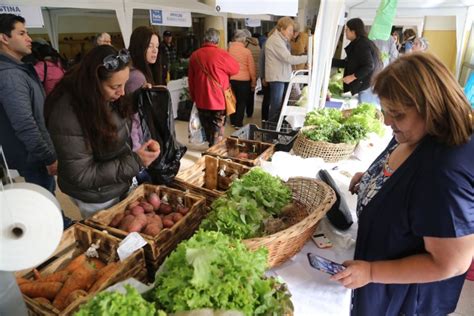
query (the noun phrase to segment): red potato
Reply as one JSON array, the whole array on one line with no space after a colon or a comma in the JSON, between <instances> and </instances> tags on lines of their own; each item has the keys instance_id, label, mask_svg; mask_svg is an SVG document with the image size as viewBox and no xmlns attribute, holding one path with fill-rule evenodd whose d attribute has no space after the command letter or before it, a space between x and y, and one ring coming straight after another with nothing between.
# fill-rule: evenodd
<instances>
[{"instance_id":1,"label":"red potato","mask_svg":"<svg viewBox=\"0 0 474 316\"><path fill-rule=\"evenodd\" d=\"M173 213L173 221L176 223L183 218L183 215L177 212L175 213Z\"/></svg>"},{"instance_id":2,"label":"red potato","mask_svg":"<svg viewBox=\"0 0 474 316\"><path fill-rule=\"evenodd\" d=\"M161 228L163 228L162 220L161 219L158 215L149 213L145 215L147 215L147 225L150 224L155 223Z\"/></svg>"},{"instance_id":3,"label":"red potato","mask_svg":"<svg viewBox=\"0 0 474 316\"><path fill-rule=\"evenodd\" d=\"M116 215L112 220L109 225L109 226L116 227L120 224L121 220L125 217L125 213L120 213Z\"/></svg>"},{"instance_id":4,"label":"red potato","mask_svg":"<svg viewBox=\"0 0 474 316\"><path fill-rule=\"evenodd\" d=\"M142 206L138 205L134 207L131 210L131 214L132 214L136 216L138 216L140 214L144 214L145 212L144 208Z\"/></svg>"},{"instance_id":5,"label":"red potato","mask_svg":"<svg viewBox=\"0 0 474 316\"><path fill-rule=\"evenodd\" d=\"M143 233L150 236L154 236L158 235L161 231L161 229L159 225L155 223L151 223L147 225L143 231Z\"/></svg>"},{"instance_id":6,"label":"red potato","mask_svg":"<svg viewBox=\"0 0 474 316\"><path fill-rule=\"evenodd\" d=\"M237 158L242 159L247 159L249 158L249 154L244 152L240 152L237 156Z\"/></svg>"},{"instance_id":7,"label":"red potato","mask_svg":"<svg viewBox=\"0 0 474 316\"><path fill-rule=\"evenodd\" d=\"M141 202L140 205L145 211L147 213L154 212L154 209L153 205L147 202Z\"/></svg>"},{"instance_id":8,"label":"red potato","mask_svg":"<svg viewBox=\"0 0 474 316\"><path fill-rule=\"evenodd\" d=\"M174 224L174 222L170 219L163 219L163 227L166 228L171 228Z\"/></svg>"},{"instance_id":9,"label":"red potato","mask_svg":"<svg viewBox=\"0 0 474 316\"><path fill-rule=\"evenodd\" d=\"M177 208L177 212L178 212L184 216L185 215L189 212L189 208L182 206L181 206Z\"/></svg>"},{"instance_id":10,"label":"red potato","mask_svg":"<svg viewBox=\"0 0 474 316\"><path fill-rule=\"evenodd\" d=\"M138 206L140 202L139 201L135 201L131 203L127 206L128 209L132 209L136 206Z\"/></svg>"},{"instance_id":11,"label":"red potato","mask_svg":"<svg viewBox=\"0 0 474 316\"><path fill-rule=\"evenodd\" d=\"M157 193L153 192L148 195L147 200L154 208L155 211L159 209L160 207L161 201Z\"/></svg>"},{"instance_id":12,"label":"red potato","mask_svg":"<svg viewBox=\"0 0 474 316\"><path fill-rule=\"evenodd\" d=\"M162 200L160 207L159 212L162 212L161 213L166 215L167 214L171 214L169 213L173 212L173 208L167 203L163 203L163 201Z\"/></svg>"},{"instance_id":13,"label":"red potato","mask_svg":"<svg viewBox=\"0 0 474 316\"><path fill-rule=\"evenodd\" d=\"M131 223L134 221L135 217L136 216L129 214L131 215L126 215L122 220L119 226L119 229L126 231L128 231L128 229Z\"/></svg>"},{"instance_id":14,"label":"red potato","mask_svg":"<svg viewBox=\"0 0 474 316\"><path fill-rule=\"evenodd\" d=\"M130 223L130 225L128 228L128 232L139 232L144 228L147 223L147 218L144 214L141 214L137 215L132 223Z\"/></svg>"}]
</instances>

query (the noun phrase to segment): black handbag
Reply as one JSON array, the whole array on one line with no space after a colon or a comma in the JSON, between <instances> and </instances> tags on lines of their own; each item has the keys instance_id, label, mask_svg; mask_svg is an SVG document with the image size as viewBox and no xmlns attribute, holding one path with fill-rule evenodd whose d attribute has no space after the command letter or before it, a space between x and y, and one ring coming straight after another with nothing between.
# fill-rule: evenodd
<instances>
[{"instance_id":1,"label":"black handbag","mask_svg":"<svg viewBox=\"0 0 474 316\"><path fill-rule=\"evenodd\" d=\"M151 138L159 142L160 146L160 156L148 166L147 171L151 178L153 184L167 184L171 183L178 172L180 167L180 160L184 155L187 149L186 147L178 142L176 138L175 127L170 95L166 87L162 86L157 86L150 89L138 89L134 94L133 99L141 119L145 121L150 132Z\"/></svg>"},{"instance_id":2,"label":"black handbag","mask_svg":"<svg viewBox=\"0 0 474 316\"><path fill-rule=\"evenodd\" d=\"M340 191L336 183L327 170L321 169L319 172L320 179L330 186L335 192L337 200L332 207L327 213L326 215L332 225L336 228L342 230L348 230L353 223L352 215L346 201Z\"/></svg>"}]
</instances>

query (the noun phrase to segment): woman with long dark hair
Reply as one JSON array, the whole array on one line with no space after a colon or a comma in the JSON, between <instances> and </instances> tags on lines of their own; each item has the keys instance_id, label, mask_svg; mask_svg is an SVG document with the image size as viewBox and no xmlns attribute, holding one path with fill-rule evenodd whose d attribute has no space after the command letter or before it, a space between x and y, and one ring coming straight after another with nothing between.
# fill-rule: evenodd
<instances>
[{"instance_id":1,"label":"woman with long dark hair","mask_svg":"<svg viewBox=\"0 0 474 316\"><path fill-rule=\"evenodd\" d=\"M80 210L83 218L87 218L99 210L109 207L119 201L120 197L128 191L133 179L142 167L148 166L159 154L156 141L150 140L134 152L131 148L128 117L130 116L130 110L122 100L125 84L129 77L129 53L124 50L119 52L111 46L104 45L93 48L84 58L81 63L67 73L47 98L45 104L45 114L48 128L58 156L58 184L62 191L70 196Z\"/></svg>"},{"instance_id":2,"label":"woman with long dark hair","mask_svg":"<svg viewBox=\"0 0 474 316\"><path fill-rule=\"evenodd\" d=\"M130 94L143 87L149 87L160 84L161 78L160 70L161 70L158 59L159 47L159 35L152 27L142 26L135 29L131 36L129 48L132 64L130 72L130 76L125 86L125 90L126 94ZM133 114L132 118L131 139L132 137L133 150L137 150L143 143L151 137L145 122L141 120L137 109L134 109L135 114Z\"/></svg>"},{"instance_id":3,"label":"woman with long dark hair","mask_svg":"<svg viewBox=\"0 0 474 316\"><path fill-rule=\"evenodd\" d=\"M370 87L372 78L377 69L381 68L381 63L378 49L372 41L368 39L367 33L363 21L359 18L354 18L347 21L345 29L345 36L350 41L349 45L344 48L347 55L346 59L342 60L338 59L333 59L333 66L340 68L344 68L343 87L345 92L350 91L352 95L358 94L359 103L365 102L379 104L377 97L372 92Z\"/></svg>"}]
</instances>

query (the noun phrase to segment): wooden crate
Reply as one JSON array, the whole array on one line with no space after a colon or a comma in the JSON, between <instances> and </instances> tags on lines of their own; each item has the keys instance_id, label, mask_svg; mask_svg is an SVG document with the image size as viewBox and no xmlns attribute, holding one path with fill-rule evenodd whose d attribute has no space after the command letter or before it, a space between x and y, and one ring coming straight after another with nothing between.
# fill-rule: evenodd
<instances>
[{"instance_id":1,"label":"wooden crate","mask_svg":"<svg viewBox=\"0 0 474 316\"><path fill-rule=\"evenodd\" d=\"M152 271L148 272L152 276L156 270L170 252L175 249L178 243L185 239L189 238L199 226L206 213L205 204L205 198L200 196L164 186L159 186L143 184L125 199L116 205L106 210L100 211L85 221L86 224L99 229L104 230L115 236L122 239L126 237L129 233L120 229L109 226L110 223L116 215L125 212L129 204L143 198L147 193L156 192L162 198L165 193L168 197L169 203L173 205L177 204L179 197L184 202L184 206L189 208L189 212L178 222L170 228L164 228L157 236L151 236L140 233L147 243L144 249L148 266Z\"/></svg>"},{"instance_id":2,"label":"wooden crate","mask_svg":"<svg viewBox=\"0 0 474 316\"><path fill-rule=\"evenodd\" d=\"M224 194L227 190L235 177L239 178L250 170L250 167L216 157L206 155L198 160L193 166L179 172L175 178L172 185L183 190L188 190L193 193L207 197L206 198L206 204L209 205L217 198Z\"/></svg>"},{"instance_id":3,"label":"wooden crate","mask_svg":"<svg viewBox=\"0 0 474 316\"><path fill-rule=\"evenodd\" d=\"M89 247L91 243L95 243L100 239L100 246L98 250L99 259L105 263L109 263L118 261L117 249L121 240L105 232L100 231L82 224L77 223L64 232L60 243L54 254L45 262L36 268L43 276L51 274L64 268L70 261L86 251ZM49 304L41 303L25 295L23 295L26 304L30 314L37 315L70 315L77 311L81 305L93 298L97 293L110 286L121 281L132 277L144 283L148 282L147 273L143 249L139 249L121 263L116 272L112 275L95 291L74 301L61 311ZM28 279L33 279L34 274L32 270L24 270L15 274L18 277L22 277Z\"/></svg>"},{"instance_id":4,"label":"wooden crate","mask_svg":"<svg viewBox=\"0 0 474 316\"><path fill-rule=\"evenodd\" d=\"M262 160L269 160L275 150L275 145L273 144L265 143L257 141L233 138L226 138L213 146L203 153L203 155L209 155L226 159L230 159L241 164L249 166L256 166L260 165ZM238 155L242 153L248 154L248 158L239 158Z\"/></svg>"}]
</instances>

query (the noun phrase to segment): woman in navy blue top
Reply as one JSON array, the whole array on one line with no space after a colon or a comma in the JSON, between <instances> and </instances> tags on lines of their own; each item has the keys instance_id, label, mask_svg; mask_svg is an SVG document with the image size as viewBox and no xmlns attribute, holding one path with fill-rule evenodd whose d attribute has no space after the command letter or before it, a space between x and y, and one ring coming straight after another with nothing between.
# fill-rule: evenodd
<instances>
[{"instance_id":1,"label":"woman in navy blue top","mask_svg":"<svg viewBox=\"0 0 474 316\"><path fill-rule=\"evenodd\" d=\"M392 126L394 138L385 150L373 163L365 173L356 174L351 182L350 191L358 193L357 212L359 216L359 227L354 260L345 262L347 269L332 277L347 287L354 289L352 315L445 315L455 310L465 277L474 256L474 155L473 122L471 108L459 85L446 67L436 58L429 54L415 53L398 59L379 74L375 81L374 91L380 98L386 124Z\"/></svg>"}]
</instances>

